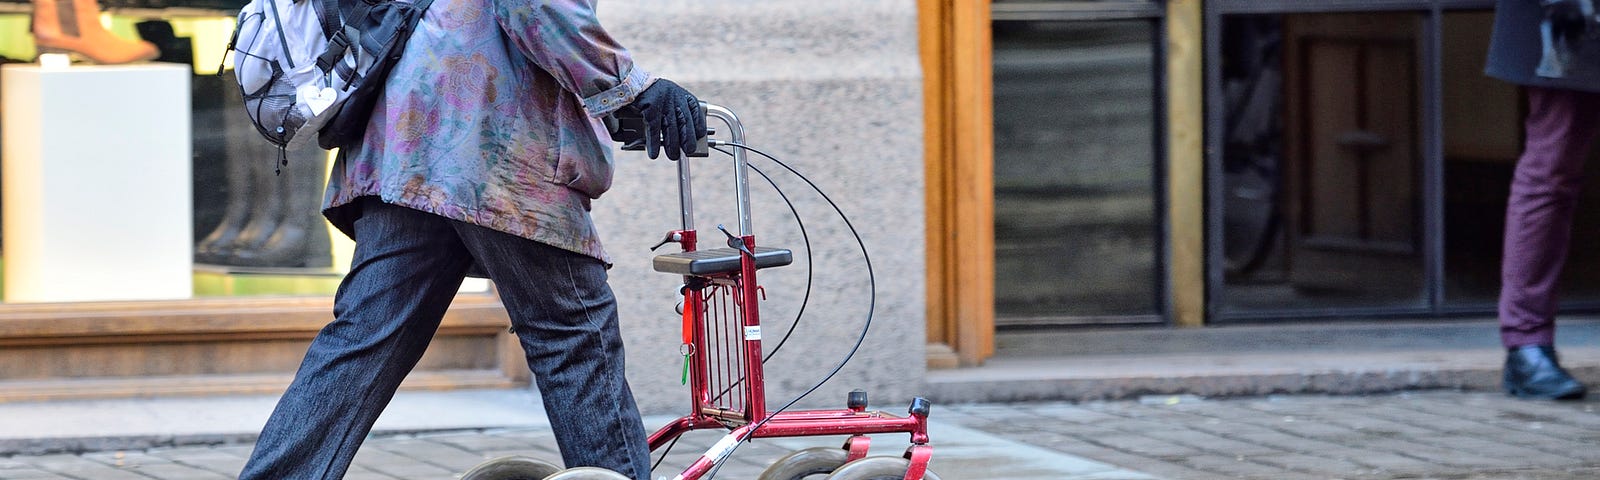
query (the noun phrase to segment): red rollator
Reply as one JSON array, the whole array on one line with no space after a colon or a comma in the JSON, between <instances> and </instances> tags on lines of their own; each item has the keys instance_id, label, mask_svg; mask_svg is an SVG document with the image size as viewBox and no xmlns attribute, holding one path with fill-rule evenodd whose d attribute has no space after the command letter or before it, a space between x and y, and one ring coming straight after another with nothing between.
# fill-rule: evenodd
<instances>
[{"instance_id":1,"label":"red rollator","mask_svg":"<svg viewBox=\"0 0 1600 480\"><path fill-rule=\"evenodd\" d=\"M757 281L757 270L791 264L793 256L789 249L758 246L751 225L748 166L743 126L731 110L708 103L703 111L727 124L729 141L708 139L709 146L729 146L733 157L739 228L737 235L717 225L728 246L701 250L694 220L689 157L677 162L682 226L657 244L677 243L682 251L654 257L654 270L682 276L682 352L687 359L690 413L669 423L648 437L652 452L691 430L722 429L728 433L673 479L690 480L705 478L742 442L762 438L819 436L849 436L841 447L800 449L780 459L762 473L758 480L801 480L811 478L842 480L939 480L927 467L932 453L927 431L930 402L918 397L911 403L907 417L868 409L866 391L851 391L843 409L825 410L769 411L765 396L759 303L763 294ZM468 471L461 480L535 480L626 479L619 473L591 467L564 469L537 459L515 456L492 459ZM867 456L872 434L906 433L911 443L902 456ZM615 132L643 132L634 119L620 118L611 124L614 138L621 139ZM641 142L625 141L627 150L643 148ZM696 156L705 157L709 147L702 146Z\"/></svg>"}]
</instances>

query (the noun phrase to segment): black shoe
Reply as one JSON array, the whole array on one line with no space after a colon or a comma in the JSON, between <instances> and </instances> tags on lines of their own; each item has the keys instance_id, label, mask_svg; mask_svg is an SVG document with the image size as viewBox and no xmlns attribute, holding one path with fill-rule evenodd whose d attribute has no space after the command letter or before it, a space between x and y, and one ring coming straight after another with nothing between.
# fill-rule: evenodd
<instances>
[{"instance_id":1,"label":"black shoe","mask_svg":"<svg viewBox=\"0 0 1600 480\"><path fill-rule=\"evenodd\" d=\"M1503 386L1508 394L1522 398L1553 399L1562 400L1583 398L1586 393L1586 388L1560 366L1552 346L1529 345L1509 349L1505 365Z\"/></svg>"}]
</instances>

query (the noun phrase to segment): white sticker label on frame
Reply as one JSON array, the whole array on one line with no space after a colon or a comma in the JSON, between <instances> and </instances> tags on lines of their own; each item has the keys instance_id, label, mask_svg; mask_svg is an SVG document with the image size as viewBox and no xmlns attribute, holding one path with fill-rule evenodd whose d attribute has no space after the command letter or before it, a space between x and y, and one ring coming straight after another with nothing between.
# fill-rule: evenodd
<instances>
[{"instance_id":1,"label":"white sticker label on frame","mask_svg":"<svg viewBox=\"0 0 1600 480\"><path fill-rule=\"evenodd\" d=\"M759 340L761 339L761 326L744 326L744 338L746 341Z\"/></svg>"}]
</instances>

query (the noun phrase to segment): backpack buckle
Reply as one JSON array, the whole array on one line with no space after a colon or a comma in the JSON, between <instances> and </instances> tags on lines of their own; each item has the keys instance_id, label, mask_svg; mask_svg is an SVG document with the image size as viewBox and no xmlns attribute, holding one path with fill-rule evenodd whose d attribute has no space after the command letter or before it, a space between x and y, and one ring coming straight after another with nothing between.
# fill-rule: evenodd
<instances>
[{"instance_id":1,"label":"backpack buckle","mask_svg":"<svg viewBox=\"0 0 1600 480\"><path fill-rule=\"evenodd\" d=\"M317 57L316 63L319 69L325 72L330 72L351 46L351 43L342 30L336 32L330 37L328 46L324 52Z\"/></svg>"}]
</instances>

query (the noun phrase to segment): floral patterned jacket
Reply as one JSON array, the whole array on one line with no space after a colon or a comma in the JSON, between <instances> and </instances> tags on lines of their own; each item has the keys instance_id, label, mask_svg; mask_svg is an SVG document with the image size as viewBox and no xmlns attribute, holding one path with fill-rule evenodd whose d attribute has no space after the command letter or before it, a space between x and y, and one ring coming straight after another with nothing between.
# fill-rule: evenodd
<instances>
[{"instance_id":1,"label":"floral patterned jacket","mask_svg":"<svg viewBox=\"0 0 1600 480\"><path fill-rule=\"evenodd\" d=\"M345 207L364 195L380 197L382 201L490 228L610 262L589 215L589 202L610 188L613 164L609 140L598 118L630 102L655 79L634 65L628 52L608 35L597 22L595 0L436 0L426 13L387 82L360 147L340 153L333 166L325 196L324 215L348 236L356 214Z\"/></svg>"}]
</instances>

